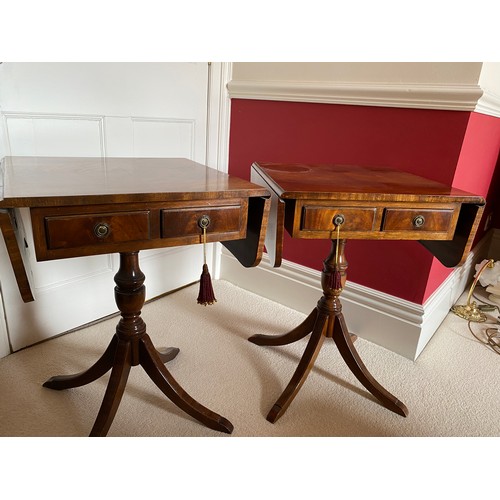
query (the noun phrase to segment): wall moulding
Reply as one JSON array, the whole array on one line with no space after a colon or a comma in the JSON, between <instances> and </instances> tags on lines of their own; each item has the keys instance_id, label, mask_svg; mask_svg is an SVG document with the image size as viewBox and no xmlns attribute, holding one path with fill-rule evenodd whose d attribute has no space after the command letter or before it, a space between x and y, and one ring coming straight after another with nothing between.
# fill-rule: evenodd
<instances>
[{"instance_id":1,"label":"wall moulding","mask_svg":"<svg viewBox=\"0 0 500 500\"><path fill-rule=\"evenodd\" d=\"M322 103L373 106L450 110L463 111L474 111L483 91L479 85L471 84L439 84L379 83L345 83L281 81L233 80L228 83L228 90L230 98L241 98L248 99Z\"/></svg>"},{"instance_id":2,"label":"wall moulding","mask_svg":"<svg viewBox=\"0 0 500 500\"><path fill-rule=\"evenodd\" d=\"M484 91L476 106L475 111L483 114L498 117L500 118L500 96L492 93L488 91Z\"/></svg>"}]
</instances>

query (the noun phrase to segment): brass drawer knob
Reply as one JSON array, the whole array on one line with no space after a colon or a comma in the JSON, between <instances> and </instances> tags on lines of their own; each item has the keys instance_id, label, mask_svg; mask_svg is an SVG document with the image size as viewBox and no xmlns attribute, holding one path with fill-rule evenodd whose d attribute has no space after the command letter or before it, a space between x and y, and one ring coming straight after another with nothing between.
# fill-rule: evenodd
<instances>
[{"instance_id":1,"label":"brass drawer knob","mask_svg":"<svg viewBox=\"0 0 500 500\"><path fill-rule=\"evenodd\" d=\"M109 225L106 223L97 223L94 227L94 233L97 237L102 239L103 238L107 237L110 233L111 230Z\"/></svg>"},{"instance_id":2,"label":"brass drawer knob","mask_svg":"<svg viewBox=\"0 0 500 500\"><path fill-rule=\"evenodd\" d=\"M333 223L335 226L339 226L345 223L345 218L343 214L337 214L333 219Z\"/></svg>"},{"instance_id":3,"label":"brass drawer knob","mask_svg":"<svg viewBox=\"0 0 500 500\"><path fill-rule=\"evenodd\" d=\"M423 226L425 222L425 217L421 215L417 215L413 220L413 226L417 228L419 228Z\"/></svg>"},{"instance_id":4,"label":"brass drawer knob","mask_svg":"<svg viewBox=\"0 0 500 500\"><path fill-rule=\"evenodd\" d=\"M204 215L198 220L198 224L200 228L205 229L210 225L210 218L208 215Z\"/></svg>"}]
</instances>

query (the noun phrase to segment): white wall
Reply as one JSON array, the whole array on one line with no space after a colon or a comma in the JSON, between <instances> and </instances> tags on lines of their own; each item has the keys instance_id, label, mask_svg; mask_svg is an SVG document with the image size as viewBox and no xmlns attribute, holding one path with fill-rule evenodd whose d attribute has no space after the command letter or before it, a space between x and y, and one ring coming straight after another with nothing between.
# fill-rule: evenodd
<instances>
[{"instance_id":1,"label":"white wall","mask_svg":"<svg viewBox=\"0 0 500 500\"><path fill-rule=\"evenodd\" d=\"M483 94L479 100L476 107L476 111L489 115L500 117L500 62L485 62L483 64L479 80L479 84L483 92Z\"/></svg>"},{"instance_id":2,"label":"white wall","mask_svg":"<svg viewBox=\"0 0 500 500\"><path fill-rule=\"evenodd\" d=\"M482 88L487 91L500 96L500 62L485 62L482 64L481 75L480 73L479 83Z\"/></svg>"},{"instance_id":3,"label":"white wall","mask_svg":"<svg viewBox=\"0 0 500 500\"><path fill-rule=\"evenodd\" d=\"M482 62L468 62L462 63L448 62L333 62L246 62L244 63L233 63L233 80L252 80L281 81L352 82L434 84L460 84L473 85L477 84L480 77Z\"/></svg>"},{"instance_id":4,"label":"white wall","mask_svg":"<svg viewBox=\"0 0 500 500\"><path fill-rule=\"evenodd\" d=\"M114 156L185 157L202 163L206 161L207 143L208 63L23 63L7 62L0 65L0 102L2 107L0 119L5 128L0 133L5 140L4 154L9 155L48 156L82 156L105 157ZM43 262L36 261L28 209L20 209L17 223L26 230L27 247L23 249L36 300L26 304L21 300L4 245L0 244L0 276L1 294L5 307L10 343L15 351L117 311L112 291L113 277L117 270L118 258L116 254ZM141 268L148 278L146 292L148 299L197 280L200 268L192 263L202 262L201 246L141 251ZM215 116L211 121L218 130L217 109L213 109ZM0 324L0 342L5 339ZM162 272L167 268L176 269L176 272ZM209 259L213 254L211 244L208 254Z\"/></svg>"}]
</instances>

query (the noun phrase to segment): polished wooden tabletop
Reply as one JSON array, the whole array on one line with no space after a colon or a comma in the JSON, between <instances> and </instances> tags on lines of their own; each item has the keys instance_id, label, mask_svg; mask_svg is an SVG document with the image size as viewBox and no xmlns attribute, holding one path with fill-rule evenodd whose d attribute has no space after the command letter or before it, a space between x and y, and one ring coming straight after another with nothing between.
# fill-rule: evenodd
<instances>
[{"instance_id":1,"label":"polished wooden tabletop","mask_svg":"<svg viewBox=\"0 0 500 500\"><path fill-rule=\"evenodd\" d=\"M478 196L410 173L384 166L367 166L332 164L274 163L266 162L255 162L252 167L259 171L280 198L287 199L366 200L391 201L435 201L439 196L449 200L483 204L485 200Z\"/></svg>"},{"instance_id":2,"label":"polished wooden tabletop","mask_svg":"<svg viewBox=\"0 0 500 500\"><path fill-rule=\"evenodd\" d=\"M228 198L242 196L265 196L269 194L264 188L184 158L111 158L89 157L32 157L12 156L3 158L2 165L3 192L0 196L0 207L76 205L141 201L160 201Z\"/></svg>"}]
</instances>

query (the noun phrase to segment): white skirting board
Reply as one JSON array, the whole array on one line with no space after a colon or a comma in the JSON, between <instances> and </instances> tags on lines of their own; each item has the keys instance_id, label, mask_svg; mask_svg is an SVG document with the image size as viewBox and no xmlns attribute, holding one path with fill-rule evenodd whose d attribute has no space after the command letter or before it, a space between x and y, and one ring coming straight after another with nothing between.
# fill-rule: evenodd
<instances>
[{"instance_id":1,"label":"white skirting board","mask_svg":"<svg viewBox=\"0 0 500 500\"><path fill-rule=\"evenodd\" d=\"M343 311L350 332L412 360L417 359L453 305L465 289L473 276L475 264L488 257L490 245L499 238L493 234L500 232L496 230L487 235L472 251L463 265L454 269L450 275L422 306L348 281L341 297ZM284 260L280 268L272 268L265 253L260 266L253 268L243 268L227 249L223 248L221 260L219 277L247 290L306 314L312 311L322 294L320 283L321 272Z\"/></svg>"}]
</instances>

